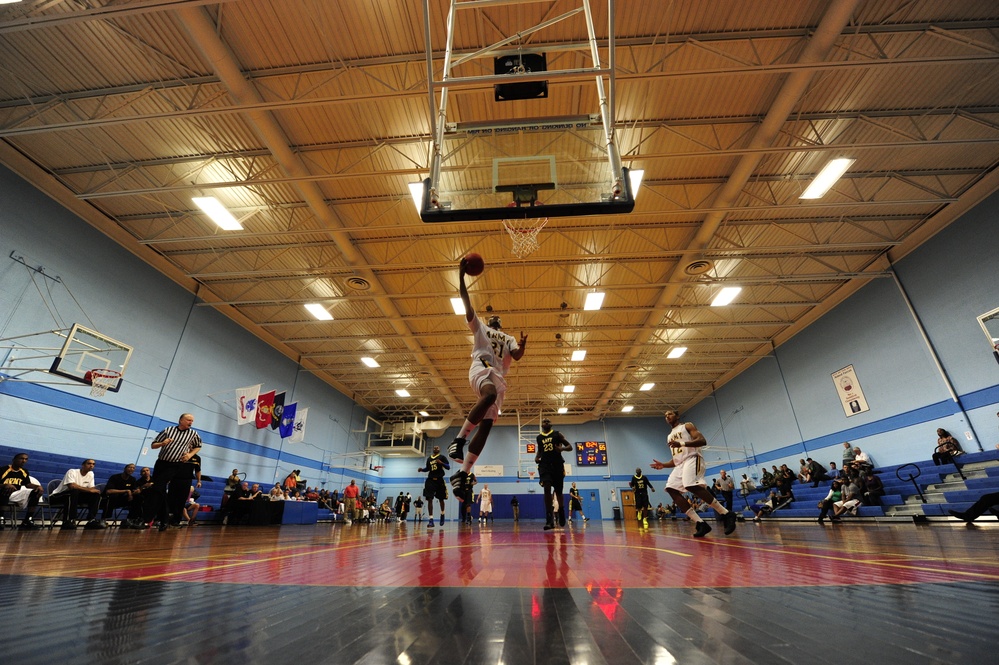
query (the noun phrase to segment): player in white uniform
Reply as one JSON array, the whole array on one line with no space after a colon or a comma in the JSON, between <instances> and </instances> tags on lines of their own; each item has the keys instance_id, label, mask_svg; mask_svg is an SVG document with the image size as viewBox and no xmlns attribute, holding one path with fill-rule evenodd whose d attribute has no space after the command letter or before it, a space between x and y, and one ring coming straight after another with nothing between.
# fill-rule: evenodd
<instances>
[{"instance_id":1,"label":"player in white uniform","mask_svg":"<svg viewBox=\"0 0 999 665\"><path fill-rule=\"evenodd\" d=\"M512 336L502 331L500 317L495 315L489 318L488 324L484 326L473 310L465 282L467 263L463 257L459 265L459 293L465 309L467 325L473 334L472 362L469 371L469 382L477 398L458 435L449 447L448 456L461 464L461 469L451 476L451 486L458 489L483 450L494 421L499 414L507 388L505 377L513 360L521 360L525 351L528 336L522 333L519 342ZM466 441L473 429L475 434L468 443L468 452L463 452ZM461 499L463 495L456 491L456 495Z\"/></svg>"},{"instance_id":2,"label":"player in white uniform","mask_svg":"<svg viewBox=\"0 0 999 665\"><path fill-rule=\"evenodd\" d=\"M654 459L651 468L658 470L673 468L666 485L666 489L679 509L688 515L696 523L694 537L703 537L712 530L693 508L684 496L684 492L690 492L707 503L723 518L726 536L736 529L736 514L726 509L708 490L704 475L705 469L700 450L708 442L692 422L682 423L676 411L670 410L665 413L665 419L672 429L667 440L673 458L668 462L664 463Z\"/></svg>"}]
</instances>

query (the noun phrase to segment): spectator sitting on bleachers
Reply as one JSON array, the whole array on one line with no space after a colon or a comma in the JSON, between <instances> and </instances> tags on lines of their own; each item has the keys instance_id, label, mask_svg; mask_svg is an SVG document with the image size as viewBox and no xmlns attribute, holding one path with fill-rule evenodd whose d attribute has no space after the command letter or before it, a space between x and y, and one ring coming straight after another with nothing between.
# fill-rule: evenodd
<instances>
[{"instance_id":1,"label":"spectator sitting on bleachers","mask_svg":"<svg viewBox=\"0 0 999 665\"><path fill-rule=\"evenodd\" d=\"M269 493L268 496L269 500L274 501L284 501L284 492L279 485L275 485Z\"/></svg>"},{"instance_id":2,"label":"spectator sitting on bleachers","mask_svg":"<svg viewBox=\"0 0 999 665\"><path fill-rule=\"evenodd\" d=\"M318 501L319 495L317 489L313 487L308 489L304 495L304 500L312 502Z\"/></svg>"},{"instance_id":3,"label":"spectator sitting on bleachers","mask_svg":"<svg viewBox=\"0 0 999 665\"><path fill-rule=\"evenodd\" d=\"M775 511L785 507L794 501L794 497L789 485L785 487L786 492L783 493L777 490L772 490L766 499L759 500L754 505L750 506L750 510L754 512L754 516L753 521L760 522L763 515L768 515Z\"/></svg>"},{"instance_id":4,"label":"spectator sitting on bleachers","mask_svg":"<svg viewBox=\"0 0 999 665\"><path fill-rule=\"evenodd\" d=\"M808 462L804 459L799 459L799 472L797 473L797 477L802 484L809 482L809 471L810 471Z\"/></svg>"},{"instance_id":5,"label":"spectator sitting on bleachers","mask_svg":"<svg viewBox=\"0 0 999 665\"><path fill-rule=\"evenodd\" d=\"M851 478L843 487L840 500L833 503L833 521L837 521L840 517L848 512L853 515L857 515L857 509L861 503L862 493L861 487L859 479Z\"/></svg>"},{"instance_id":6,"label":"spectator sitting on bleachers","mask_svg":"<svg viewBox=\"0 0 999 665\"><path fill-rule=\"evenodd\" d=\"M854 454L855 456L853 445L849 442L843 442L842 467L844 470L850 466L854 460Z\"/></svg>"},{"instance_id":7,"label":"spectator sitting on bleachers","mask_svg":"<svg viewBox=\"0 0 999 665\"><path fill-rule=\"evenodd\" d=\"M833 508L835 503L842 500L842 493L843 479L837 479L832 482L830 489L825 498L819 501L817 507L821 509L818 519L818 523L823 524L826 517ZM842 521L837 515L831 518L834 522Z\"/></svg>"},{"instance_id":8,"label":"spectator sitting on bleachers","mask_svg":"<svg viewBox=\"0 0 999 665\"><path fill-rule=\"evenodd\" d=\"M665 519L668 514L662 503L659 503L656 508L655 513L656 519L661 520Z\"/></svg>"},{"instance_id":9,"label":"spectator sitting on bleachers","mask_svg":"<svg viewBox=\"0 0 999 665\"><path fill-rule=\"evenodd\" d=\"M32 520L44 491L41 485L32 482L30 475L25 467L29 457L27 453L19 452L13 458L11 464L0 468L0 506L11 504L19 505L26 510L19 528L29 530L39 528ZM4 528L1 520L0 522L0 529Z\"/></svg>"},{"instance_id":10,"label":"spectator sitting on bleachers","mask_svg":"<svg viewBox=\"0 0 999 665\"><path fill-rule=\"evenodd\" d=\"M829 480L833 480L840 477L841 473L837 467L836 462L832 461L829 464L829 469L827 472L827 476Z\"/></svg>"},{"instance_id":11,"label":"spectator sitting on bleachers","mask_svg":"<svg viewBox=\"0 0 999 665\"><path fill-rule=\"evenodd\" d=\"M753 481L748 478L747 474L743 474L740 483L740 496L746 497L752 493L755 489L755 485Z\"/></svg>"},{"instance_id":12,"label":"spectator sitting on bleachers","mask_svg":"<svg viewBox=\"0 0 999 665\"><path fill-rule=\"evenodd\" d=\"M854 453L854 458L851 464L854 469L859 473L862 474L866 472L868 468L873 468L873 463L868 455L862 451L859 447L855 447L853 451Z\"/></svg>"},{"instance_id":13,"label":"spectator sitting on bleachers","mask_svg":"<svg viewBox=\"0 0 999 665\"><path fill-rule=\"evenodd\" d=\"M761 491L767 489L772 488L775 482L775 476L768 470L764 468L759 488Z\"/></svg>"},{"instance_id":14,"label":"spectator sitting on bleachers","mask_svg":"<svg viewBox=\"0 0 999 665\"><path fill-rule=\"evenodd\" d=\"M959 442L945 429L940 428L936 430L938 437L937 445L931 458L936 466L953 463L953 458L964 453Z\"/></svg>"},{"instance_id":15,"label":"spectator sitting on bleachers","mask_svg":"<svg viewBox=\"0 0 999 665\"><path fill-rule=\"evenodd\" d=\"M80 503L87 507L87 529L98 529L107 527L96 519L102 492L96 487L93 471L95 464L94 459L85 459L81 464L80 469L71 469L67 471L59 485L51 494L49 500L51 505L65 505L65 515L61 529L75 529L77 508Z\"/></svg>"},{"instance_id":16,"label":"spectator sitting on bleachers","mask_svg":"<svg viewBox=\"0 0 999 665\"><path fill-rule=\"evenodd\" d=\"M818 483L829 479L829 476L825 467L811 458L807 458L808 468L808 478L811 483L812 481L812 487L818 487Z\"/></svg>"},{"instance_id":17,"label":"spectator sitting on bleachers","mask_svg":"<svg viewBox=\"0 0 999 665\"><path fill-rule=\"evenodd\" d=\"M885 495L885 490L883 482L878 475L875 474L873 469L868 469L865 475L862 492L863 504L873 506L879 505L881 497Z\"/></svg>"}]
</instances>

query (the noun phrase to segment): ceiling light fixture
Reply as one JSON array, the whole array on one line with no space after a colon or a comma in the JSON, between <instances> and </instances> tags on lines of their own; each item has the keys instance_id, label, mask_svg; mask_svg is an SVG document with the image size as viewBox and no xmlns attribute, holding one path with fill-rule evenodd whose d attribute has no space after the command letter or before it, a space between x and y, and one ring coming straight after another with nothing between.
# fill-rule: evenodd
<instances>
[{"instance_id":1,"label":"ceiling light fixture","mask_svg":"<svg viewBox=\"0 0 999 665\"><path fill-rule=\"evenodd\" d=\"M632 196L633 199L637 199L638 194L644 175L644 170L639 169L637 170L632 169L628 172Z\"/></svg>"},{"instance_id":2,"label":"ceiling light fixture","mask_svg":"<svg viewBox=\"0 0 999 665\"><path fill-rule=\"evenodd\" d=\"M581 349L573 350L571 357L571 361L581 361L585 359L586 354L586 350Z\"/></svg>"},{"instance_id":3,"label":"ceiling light fixture","mask_svg":"<svg viewBox=\"0 0 999 665\"><path fill-rule=\"evenodd\" d=\"M216 197L193 197L192 202L196 205L223 230L243 230L243 226L240 223L221 203Z\"/></svg>"},{"instance_id":4,"label":"ceiling light fixture","mask_svg":"<svg viewBox=\"0 0 999 665\"><path fill-rule=\"evenodd\" d=\"M416 183L409 183L408 186L412 199L418 212L422 212L423 199L424 183L422 182L418 182Z\"/></svg>"},{"instance_id":5,"label":"ceiling light fixture","mask_svg":"<svg viewBox=\"0 0 999 665\"><path fill-rule=\"evenodd\" d=\"M305 309L311 313L316 319L323 321L328 321L334 319L333 315L329 313L324 306L318 303L308 303L304 305Z\"/></svg>"},{"instance_id":6,"label":"ceiling light fixture","mask_svg":"<svg viewBox=\"0 0 999 665\"><path fill-rule=\"evenodd\" d=\"M566 407L560 407L556 410L558 414L564 414L568 412L568 408Z\"/></svg>"},{"instance_id":7,"label":"ceiling light fixture","mask_svg":"<svg viewBox=\"0 0 999 665\"><path fill-rule=\"evenodd\" d=\"M640 391L649 391L653 388L654 388L656 384L651 382L649 383L645 383L640 387Z\"/></svg>"},{"instance_id":8,"label":"ceiling light fixture","mask_svg":"<svg viewBox=\"0 0 999 665\"><path fill-rule=\"evenodd\" d=\"M455 297L450 299L451 305L453 310L456 315L465 315L465 308L461 298L459 297Z\"/></svg>"},{"instance_id":9,"label":"ceiling light fixture","mask_svg":"<svg viewBox=\"0 0 999 665\"><path fill-rule=\"evenodd\" d=\"M596 311L601 309L605 294L602 292L592 292L587 294L584 304L584 311Z\"/></svg>"},{"instance_id":10,"label":"ceiling light fixture","mask_svg":"<svg viewBox=\"0 0 999 665\"><path fill-rule=\"evenodd\" d=\"M575 389L575 385L564 385L563 388L563 393L573 393Z\"/></svg>"},{"instance_id":11,"label":"ceiling light fixture","mask_svg":"<svg viewBox=\"0 0 999 665\"><path fill-rule=\"evenodd\" d=\"M847 158L840 158L832 160L825 165L806 189L799 197L801 199L817 199L823 197L831 188L845 173L855 161L855 159Z\"/></svg>"},{"instance_id":12,"label":"ceiling light fixture","mask_svg":"<svg viewBox=\"0 0 999 665\"><path fill-rule=\"evenodd\" d=\"M629 413L629 412L633 411L634 407L630 405L629 405L622 407L621 411L625 413Z\"/></svg>"},{"instance_id":13,"label":"ceiling light fixture","mask_svg":"<svg viewBox=\"0 0 999 665\"><path fill-rule=\"evenodd\" d=\"M420 416L426 418L427 416L428 418L430 414L426 411L424 410L422 410L418 412Z\"/></svg>"},{"instance_id":14,"label":"ceiling light fixture","mask_svg":"<svg viewBox=\"0 0 999 665\"><path fill-rule=\"evenodd\" d=\"M680 358L687 351L687 347L678 346L671 349L667 356L668 359L673 359Z\"/></svg>"},{"instance_id":15,"label":"ceiling light fixture","mask_svg":"<svg viewBox=\"0 0 999 665\"><path fill-rule=\"evenodd\" d=\"M361 357L361 362L368 367L373 368L380 367L379 363L374 359L370 357Z\"/></svg>"},{"instance_id":16,"label":"ceiling light fixture","mask_svg":"<svg viewBox=\"0 0 999 665\"><path fill-rule=\"evenodd\" d=\"M410 397L410 394L408 390L404 389L398 389L394 392L400 397Z\"/></svg>"},{"instance_id":17,"label":"ceiling light fixture","mask_svg":"<svg viewBox=\"0 0 999 665\"><path fill-rule=\"evenodd\" d=\"M731 303L741 291L743 287L723 287L721 290L711 302L711 306L725 306Z\"/></svg>"}]
</instances>

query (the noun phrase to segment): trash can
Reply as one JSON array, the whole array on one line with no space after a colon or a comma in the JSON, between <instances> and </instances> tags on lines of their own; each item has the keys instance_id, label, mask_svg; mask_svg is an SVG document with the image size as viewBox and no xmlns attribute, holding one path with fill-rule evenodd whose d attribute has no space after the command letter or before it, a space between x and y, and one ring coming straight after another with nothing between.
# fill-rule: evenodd
<instances>
[{"instance_id":1,"label":"trash can","mask_svg":"<svg viewBox=\"0 0 999 665\"><path fill-rule=\"evenodd\" d=\"M622 520L621 508L618 506L613 506L613 520L618 522Z\"/></svg>"}]
</instances>

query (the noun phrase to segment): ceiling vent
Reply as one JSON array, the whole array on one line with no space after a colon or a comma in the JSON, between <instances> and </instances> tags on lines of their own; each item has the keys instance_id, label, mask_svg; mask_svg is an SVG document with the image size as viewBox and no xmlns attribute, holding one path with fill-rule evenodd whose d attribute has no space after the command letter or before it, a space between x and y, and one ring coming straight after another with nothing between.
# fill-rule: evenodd
<instances>
[{"instance_id":1,"label":"ceiling vent","mask_svg":"<svg viewBox=\"0 0 999 665\"><path fill-rule=\"evenodd\" d=\"M684 273L688 275L695 276L705 274L713 268L713 264L710 260L702 259L698 259L690 262L684 267Z\"/></svg>"},{"instance_id":2,"label":"ceiling vent","mask_svg":"<svg viewBox=\"0 0 999 665\"><path fill-rule=\"evenodd\" d=\"M345 283L351 289L357 291L365 291L370 290L371 286L368 281L360 277L349 277Z\"/></svg>"}]
</instances>

